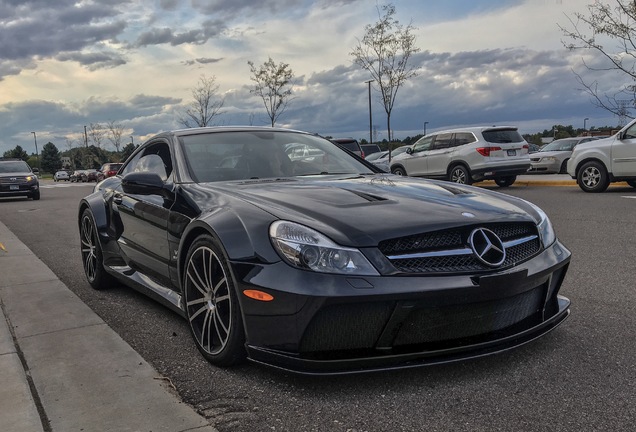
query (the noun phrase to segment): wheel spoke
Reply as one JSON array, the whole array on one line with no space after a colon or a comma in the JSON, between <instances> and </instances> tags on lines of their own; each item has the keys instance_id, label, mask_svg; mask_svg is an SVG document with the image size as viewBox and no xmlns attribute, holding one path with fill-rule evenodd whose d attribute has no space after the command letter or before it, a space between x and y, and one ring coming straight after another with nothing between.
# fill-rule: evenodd
<instances>
[{"instance_id":1,"label":"wheel spoke","mask_svg":"<svg viewBox=\"0 0 636 432\"><path fill-rule=\"evenodd\" d=\"M193 262L194 261L190 261L187 272L187 274L190 280L198 291L203 295L207 295L207 291L205 288L205 284L204 282L201 278ZM190 270L193 270L197 280L198 278L198 284L197 282L193 277L191 274Z\"/></svg>"},{"instance_id":2,"label":"wheel spoke","mask_svg":"<svg viewBox=\"0 0 636 432\"><path fill-rule=\"evenodd\" d=\"M191 317L189 319L191 323L202 313L209 309L206 307L208 306L204 306L200 308L193 314L189 316Z\"/></svg>"}]
</instances>

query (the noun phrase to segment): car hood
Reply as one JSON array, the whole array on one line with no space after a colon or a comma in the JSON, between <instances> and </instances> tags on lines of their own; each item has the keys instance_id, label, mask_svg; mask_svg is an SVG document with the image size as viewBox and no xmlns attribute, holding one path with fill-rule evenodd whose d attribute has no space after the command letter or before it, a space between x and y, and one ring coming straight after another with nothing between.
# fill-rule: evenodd
<instances>
[{"instance_id":1,"label":"car hood","mask_svg":"<svg viewBox=\"0 0 636 432\"><path fill-rule=\"evenodd\" d=\"M344 246L375 246L382 240L428 231L433 231L455 226L516 221L538 222L539 217L530 204L520 199L484 189L445 182L379 174L370 176L339 177L323 178L319 180L301 179L271 179L226 183L211 183L200 186L205 189L222 189L224 193L258 207L278 219L289 220L304 224L320 231Z\"/></svg>"},{"instance_id":2,"label":"car hood","mask_svg":"<svg viewBox=\"0 0 636 432\"><path fill-rule=\"evenodd\" d=\"M3 177L19 177L34 176L38 176L32 172L25 171L23 172L16 172L4 173L0 173L0 176Z\"/></svg>"},{"instance_id":3,"label":"car hood","mask_svg":"<svg viewBox=\"0 0 636 432\"><path fill-rule=\"evenodd\" d=\"M532 158L536 158L541 157L539 158L548 157L557 157L566 155L566 156L572 153L572 151L540 151L538 152L532 153L530 157Z\"/></svg>"}]
</instances>

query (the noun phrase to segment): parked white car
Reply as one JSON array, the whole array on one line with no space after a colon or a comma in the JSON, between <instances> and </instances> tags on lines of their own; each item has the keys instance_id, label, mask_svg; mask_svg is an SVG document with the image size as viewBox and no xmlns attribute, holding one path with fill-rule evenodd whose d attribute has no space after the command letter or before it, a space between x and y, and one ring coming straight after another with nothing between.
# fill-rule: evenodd
<instances>
[{"instance_id":1,"label":"parked white car","mask_svg":"<svg viewBox=\"0 0 636 432\"><path fill-rule=\"evenodd\" d=\"M442 131L422 137L403 153L395 158L390 165L391 172L395 174L436 178L458 183L470 184L476 181L492 179L502 188L514 184L517 176L526 173L531 166L528 151L528 144L519 133L516 127L506 126L496 127L475 127Z\"/></svg>"},{"instance_id":2,"label":"parked white car","mask_svg":"<svg viewBox=\"0 0 636 432\"><path fill-rule=\"evenodd\" d=\"M555 140L541 148L542 149L530 155L531 165L529 173L546 174L566 174L567 162L571 156L573 149L580 144L598 139L594 137L573 137Z\"/></svg>"},{"instance_id":3,"label":"parked white car","mask_svg":"<svg viewBox=\"0 0 636 432\"><path fill-rule=\"evenodd\" d=\"M567 165L567 171L570 176L575 179L582 190L586 192L604 192L611 182L625 181L631 186L636 188L636 119L609 138L602 139L580 144L576 146Z\"/></svg>"},{"instance_id":4,"label":"parked white car","mask_svg":"<svg viewBox=\"0 0 636 432\"><path fill-rule=\"evenodd\" d=\"M54 173L53 179L55 182L60 181L69 181L70 179L70 177L67 171L63 170L60 170Z\"/></svg>"}]
</instances>

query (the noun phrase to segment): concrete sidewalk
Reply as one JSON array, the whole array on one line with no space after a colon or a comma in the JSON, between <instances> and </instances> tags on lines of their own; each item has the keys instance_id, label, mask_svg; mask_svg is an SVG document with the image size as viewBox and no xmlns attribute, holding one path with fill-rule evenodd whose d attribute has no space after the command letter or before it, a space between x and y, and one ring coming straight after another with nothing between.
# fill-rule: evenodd
<instances>
[{"instance_id":1,"label":"concrete sidewalk","mask_svg":"<svg viewBox=\"0 0 636 432\"><path fill-rule=\"evenodd\" d=\"M216 431L206 419L180 400L158 373L56 277L54 273L41 261L0 222L0 384L0 432L131 431L185 431L208 432Z\"/></svg>"}]
</instances>

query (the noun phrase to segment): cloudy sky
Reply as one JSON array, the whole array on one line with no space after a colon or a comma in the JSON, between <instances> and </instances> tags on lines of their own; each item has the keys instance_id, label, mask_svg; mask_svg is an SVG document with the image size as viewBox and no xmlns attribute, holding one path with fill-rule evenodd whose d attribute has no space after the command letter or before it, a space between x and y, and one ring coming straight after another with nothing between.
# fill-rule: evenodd
<instances>
[{"instance_id":1,"label":"cloudy sky","mask_svg":"<svg viewBox=\"0 0 636 432\"><path fill-rule=\"evenodd\" d=\"M20 144L29 154L35 151L32 131L36 131L39 147L51 140L61 151L80 143L85 125L115 121L125 127L125 142L139 142L157 132L180 127L177 120L200 76L215 76L225 99L224 114L216 119L216 125L269 124L261 99L249 94L250 76L248 60L260 65L270 57L276 62L288 62L295 75L294 98L277 125L329 135L369 138L368 74L355 66L349 53L364 33L364 27L379 19L375 0L0 0L0 154ZM391 122L397 138L416 135L427 125L427 131L466 125L514 124L524 133L550 129L555 123L582 127L587 116L587 127L619 123L618 119L593 106L571 72L586 73L581 63L583 52L566 52L557 23L565 25L574 12L585 12L589 0L394 0L399 22L416 26L417 46L422 50L411 59L420 72L399 91ZM379 139L386 138L386 118L375 89L372 93L372 112Z\"/></svg>"}]
</instances>

